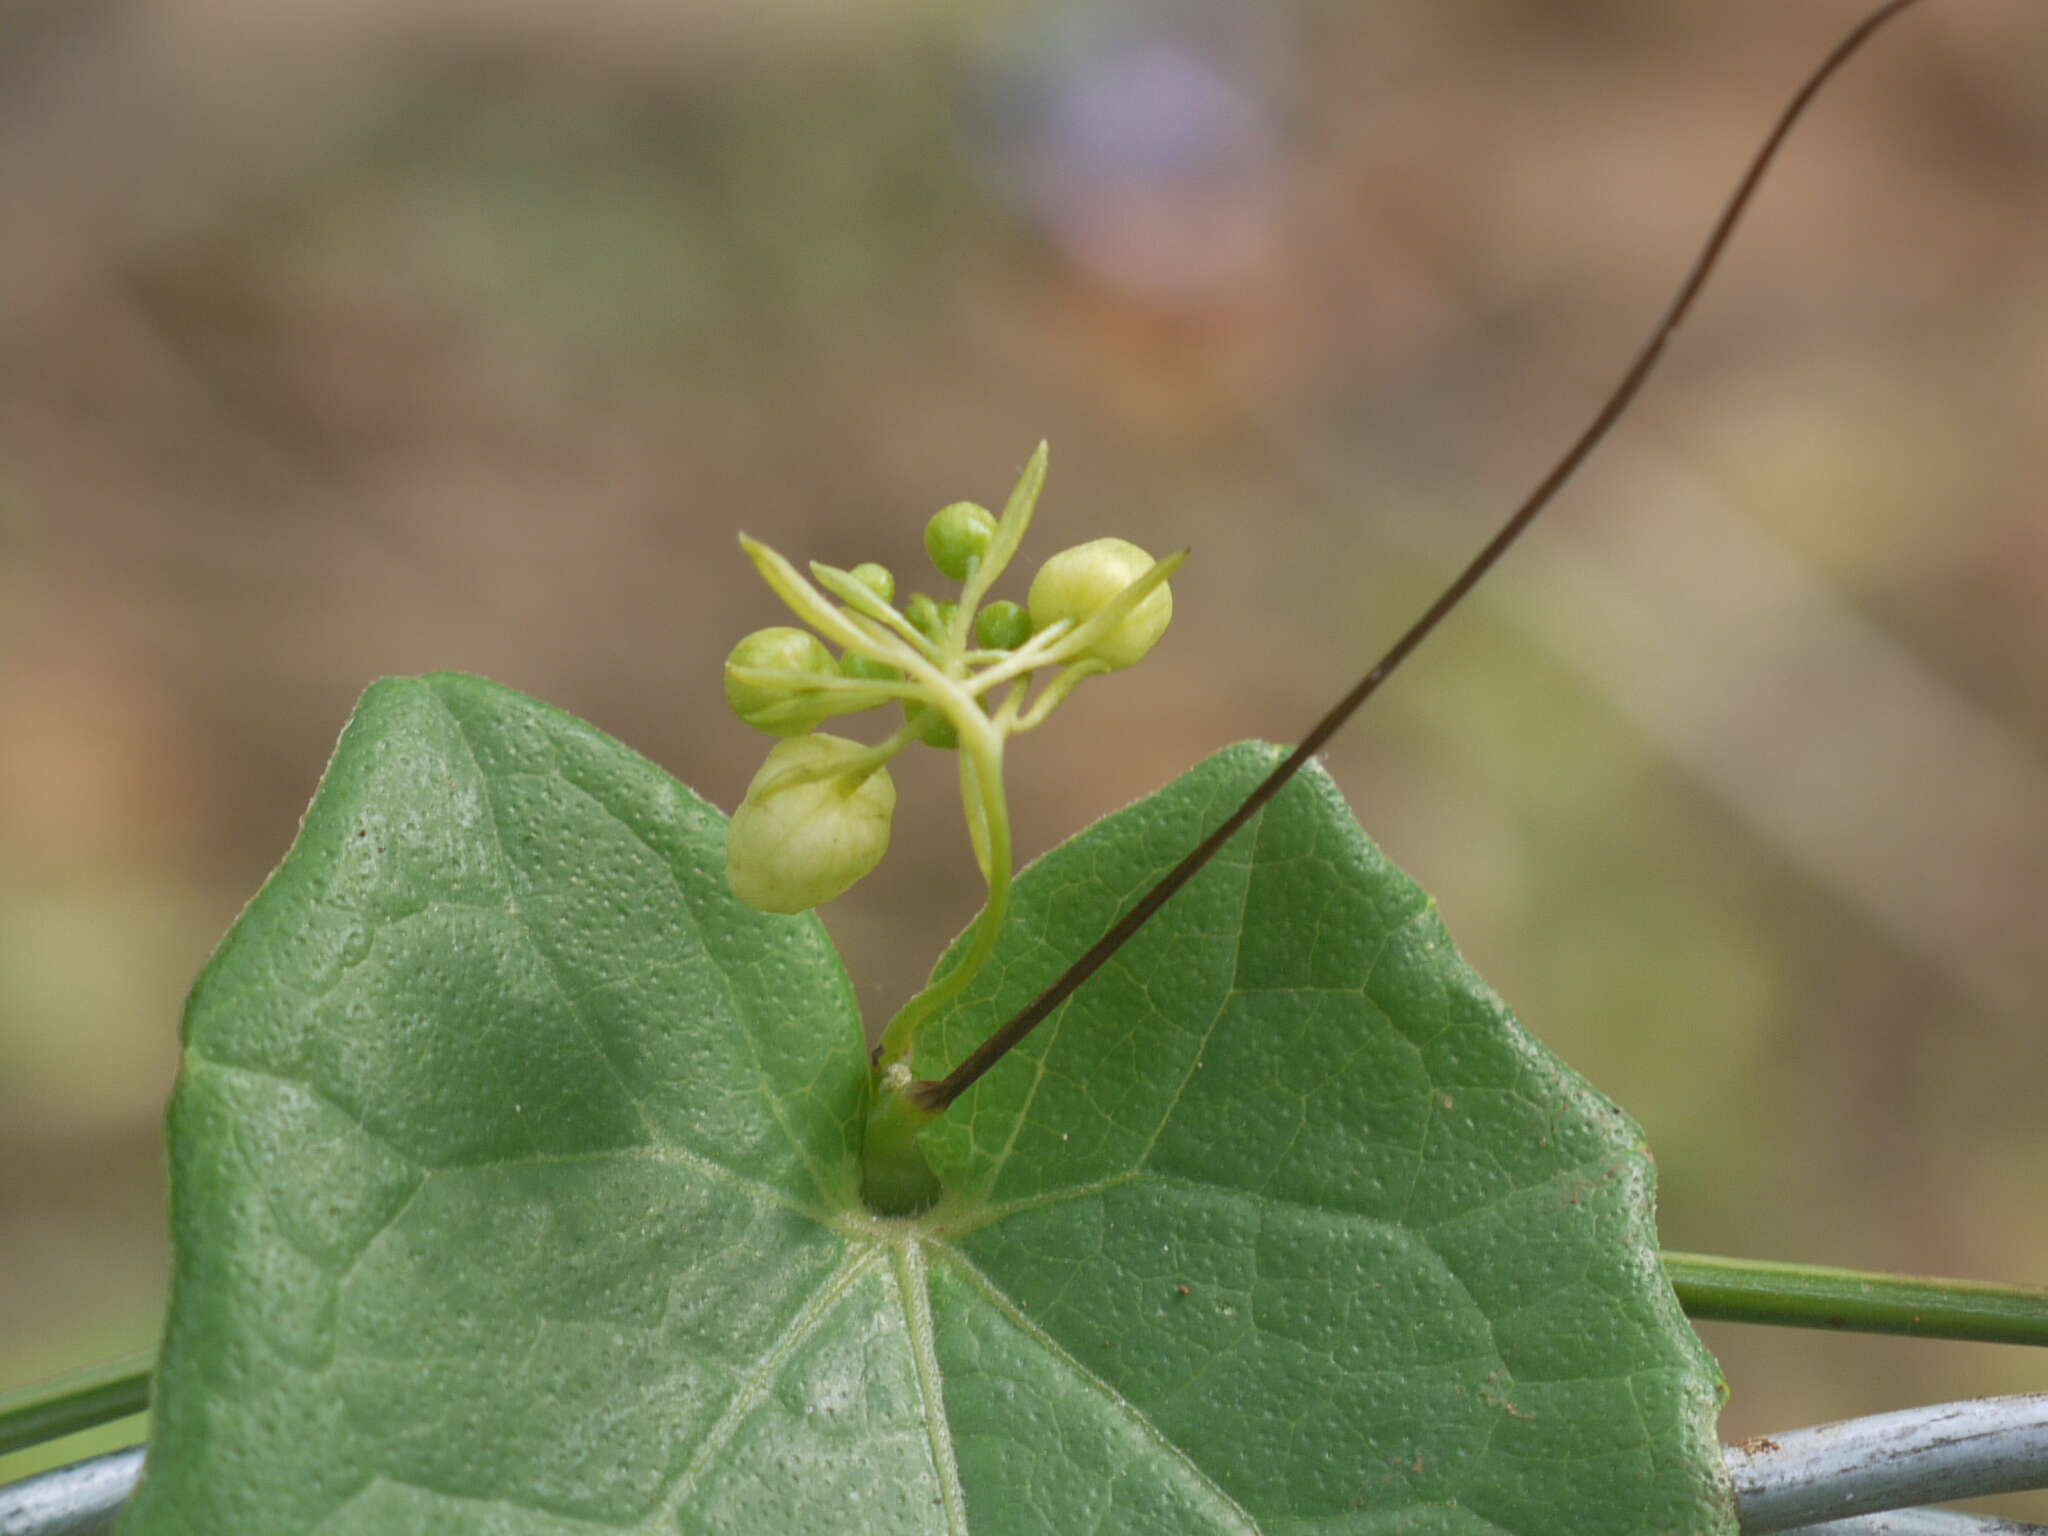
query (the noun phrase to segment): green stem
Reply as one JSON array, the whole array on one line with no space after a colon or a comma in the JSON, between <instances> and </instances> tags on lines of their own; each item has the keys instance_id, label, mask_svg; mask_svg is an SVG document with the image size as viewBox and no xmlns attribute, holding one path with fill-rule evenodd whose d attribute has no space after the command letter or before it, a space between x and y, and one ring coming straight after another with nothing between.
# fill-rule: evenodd
<instances>
[{"instance_id":1,"label":"green stem","mask_svg":"<svg viewBox=\"0 0 2048 1536\"><path fill-rule=\"evenodd\" d=\"M862 679L781 668L733 666L729 675L741 682L841 696L834 700L834 709L841 713L863 710L891 700L923 698L926 689L920 684Z\"/></svg>"},{"instance_id":2,"label":"green stem","mask_svg":"<svg viewBox=\"0 0 2048 1536\"><path fill-rule=\"evenodd\" d=\"M1035 729L1084 680L1111 670L1100 660L1085 659L1067 666L1041 692L1038 698L1015 721L1014 730L1020 734Z\"/></svg>"},{"instance_id":3,"label":"green stem","mask_svg":"<svg viewBox=\"0 0 2048 1536\"><path fill-rule=\"evenodd\" d=\"M1012 841L1002 774L1002 741L976 706L951 711L963 753L971 753L987 850L988 898L974 929L969 949L961 962L910 999L887 1026L876 1049L875 1063L878 1074L909 1057L924 1023L963 990L991 956L1006 916L1011 883Z\"/></svg>"},{"instance_id":4,"label":"green stem","mask_svg":"<svg viewBox=\"0 0 2048 1536\"><path fill-rule=\"evenodd\" d=\"M2048 1289L1681 1253L1666 1252L1662 1261L1686 1313L1691 1318L1978 1342L2048 1345Z\"/></svg>"},{"instance_id":5,"label":"green stem","mask_svg":"<svg viewBox=\"0 0 2048 1536\"><path fill-rule=\"evenodd\" d=\"M151 1364L147 1356L129 1356L0 1395L0 1455L21 1450L147 1410Z\"/></svg>"},{"instance_id":6,"label":"green stem","mask_svg":"<svg viewBox=\"0 0 2048 1536\"><path fill-rule=\"evenodd\" d=\"M1061 618L1035 634L1022 646L1007 654L1005 658L964 680L963 687L970 697L979 697L1006 682L1054 664L1055 654L1074 628L1071 620Z\"/></svg>"},{"instance_id":7,"label":"green stem","mask_svg":"<svg viewBox=\"0 0 2048 1536\"><path fill-rule=\"evenodd\" d=\"M1044 482L1048 458L1048 445L1041 440L1025 466L998 519L995 537L975 569L969 571L959 603L959 612L970 619L995 581L1001 576L1019 547L1032 519Z\"/></svg>"},{"instance_id":8,"label":"green stem","mask_svg":"<svg viewBox=\"0 0 2048 1536\"><path fill-rule=\"evenodd\" d=\"M854 578L851 573L813 561L810 565L814 577L857 614L876 625L893 631L921 654L931 654L930 643L899 610Z\"/></svg>"},{"instance_id":9,"label":"green stem","mask_svg":"<svg viewBox=\"0 0 2048 1536\"><path fill-rule=\"evenodd\" d=\"M930 1207L941 1196L942 1188L918 1144L918 1136L937 1115L912 1103L902 1091L910 1077L906 1068L880 1078L863 1132L862 1163L862 1196L871 1211L884 1216L910 1216Z\"/></svg>"},{"instance_id":10,"label":"green stem","mask_svg":"<svg viewBox=\"0 0 2048 1536\"><path fill-rule=\"evenodd\" d=\"M844 793L851 794L878 769L883 767L918 737L917 728L907 723L888 738L854 757L822 765L798 766L785 769L759 788L763 796L830 779L845 780Z\"/></svg>"}]
</instances>

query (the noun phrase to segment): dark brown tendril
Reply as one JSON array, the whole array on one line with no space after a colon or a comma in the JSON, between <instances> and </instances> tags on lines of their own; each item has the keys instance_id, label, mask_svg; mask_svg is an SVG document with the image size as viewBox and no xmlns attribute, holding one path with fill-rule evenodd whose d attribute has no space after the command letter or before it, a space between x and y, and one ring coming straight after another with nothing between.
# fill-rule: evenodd
<instances>
[{"instance_id":1,"label":"dark brown tendril","mask_svg":"<svg viewBox=\"0 0 2048 1536\"><path fill-rule=\"evenodd\" d=\"M1297 746L1222 823L1154 885L1143 898L1030 1004L995 1032L943 1080L913 1082L906 1093L918 1106L935 1111L945 1109L1083 984L1260 811L1462 601L1539 515L1629 408L1698 297L1788 136L1822 88L1880 28L1921 0L1889 0L1842 38L1790 99L1752 159L1675 296L1614 390L1578 437L1482 549L1351 690L1318 721Z\"/></svg>"}]
</instances>

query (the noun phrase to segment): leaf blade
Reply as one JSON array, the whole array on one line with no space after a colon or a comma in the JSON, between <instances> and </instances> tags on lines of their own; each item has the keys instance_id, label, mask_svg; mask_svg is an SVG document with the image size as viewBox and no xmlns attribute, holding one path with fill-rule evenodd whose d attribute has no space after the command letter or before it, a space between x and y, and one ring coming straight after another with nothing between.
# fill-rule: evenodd
<instances>
[{"instance_id":1,"label":"leaf blade","mask_svg":"<svg viewBox=\"0 0 2048 1536\"><path fill-rule=\"evenodd\" d=\"M373 687L345 734L292 855L251 905L194 990L172 1126L176 1267L150 1470L124 1531L300 1530L324 1521L409 1520L434 1499L477 1500L534 1524L651 1519L674 1479L674 1445L701 1434L849 1252L833 1221L852 1200L865 1057L845 977L815 921L752 914L722 894L722 817L645 762L560 713L479 680L448 676Z\"/></svg>"},{"instance_id":2,"label":"leaf blade","mask_svg":"<svg viewBox=\"0 0 2048 1536\"><path fill-rule=\"evenodd\" d=\"M1132 945L956 1106L967 1114L926 1134L925 1149L950 1185L982 1194L959 1204L953 1242L984 1283L1261 1523L1336 1531L1447 1508L1504 1530L1725 1530L1729 1516L1712 1430L1719 1380L1656 1267L1650 1162L1627 1118L1525 1034L1451 946L1431 901L1363 838L1328 778L1314 771L1276 798ZM1046 857L1018 880L1016 933L933 1040L919 1075L938 1076L1040 986L1278 758L1278 749L1236 748ZM1660 1405L1655 1432L1635 1433L1639 1397ZM1134 1090L1125 1065L1145 1052Z\"/></svg>"},{"instance_id":3,"label":"leaf blade","mask_svg":"<svg viewBox=\"0 0 2048 1536\"><path fill-rule=\"evenodd\" d=\"M1525 1036L1450 949L1429 900L1370 847L1325 779L1290 788L1148 932L929 1139L955 1193L926 1218L884 1222L858 1209L852 1159L867 1070L844 977L815 923L739 909L722 889L722 817L620 746L534 702L471 679L439 678L371 690L288 859L197 985L173 1124L177 1272L151 1469L123 1531L518 1536L831 1528L1003 1536L1034 1531L1728 1531L1711 1425L1713 1373L1654 1270L1648 1164L1627 1121ZM941 1057L1080 948L1272 760L1271 749L1237 748L1064 846L1019 877L1018 927L935 1039Z\"/></svg>"}]
</instances>

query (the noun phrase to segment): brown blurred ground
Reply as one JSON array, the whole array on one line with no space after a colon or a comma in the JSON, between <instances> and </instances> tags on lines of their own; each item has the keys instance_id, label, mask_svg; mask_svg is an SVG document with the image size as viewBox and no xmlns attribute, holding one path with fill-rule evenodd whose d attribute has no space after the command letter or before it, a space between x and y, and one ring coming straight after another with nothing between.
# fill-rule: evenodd
<instances>
[{"instance_id":1,"label":"brown blurred ground","mask_svg":"<svg viewBox=\"0 0 2048 1536\"><path fill-rule=\"evenodd\" d=\"M1140 673L1093 685L1015 756L1021 843L1032 852L1239 736L1296 734L1421 604L1579 425L1659 307L1776 104L1861 7L1836 0L1431 0L1403 5L713 6L632 0L0 0L0 1386L154 1342L164 1262L159 1128L182 990L291 834L351 700L376 675L456 667L492 675L590 718L729 807L762 746L722 711L716 663L739 632L779 618L732 545L739 525L793 554L914 569L922 519L948 499L995 500L1039 436L1055 449L1035 550L1114 531L1156 550L1192 543L1171 638ZM1641 1120L1661 1161L1671 1246L2042 1282L2048 763L2048 20L2017 0L1938 0L1891 34L1820 107L1642 410L1526 549L1331 754L1366 826L1437 894L1463 947L1530 1024ZM1729 1435L2042 1382L2044 1359L2017 1351L1710 1329L1733 1384ZM873 1012L902 997L978 893L938 759L900 777L907 808L884 870L827 915Z\"/></svg>"}]
</instances>

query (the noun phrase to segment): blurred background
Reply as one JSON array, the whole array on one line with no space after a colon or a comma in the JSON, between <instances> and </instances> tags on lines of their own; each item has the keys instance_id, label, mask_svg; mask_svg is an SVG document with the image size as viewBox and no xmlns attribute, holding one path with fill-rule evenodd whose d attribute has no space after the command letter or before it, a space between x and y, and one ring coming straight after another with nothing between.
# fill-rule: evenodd
<instances>
[{"instance_id":1,"label":"blurred background","mask_svg":"<svg viewBox=\"0 0 2048 1536\"><path fill-rule=\"evenodd\" d=\"M1580 427L1662 306L1774 111L1863 0L1060 1L1025 5L579 0L0 0L0 1387L155 1344L166 1259L161 1127L183 990L292 835L354 696L380 674L482 672L593 720L729 809L766 745L724 711L718 664L734 638L782 616L732 542L741 527L793 555L919 570L922 521L947 500L998 502L1040 436L1054 465L1026 561L1109 531L1159 551L1192 544L1171 634L1139 673L1092 684L1012 756L1021 849L1034 853L1237 738L1297 736L1421 607ZM1820 103L1643 405L1529 541L1328 754L1367 829L1438 896L1456 937L1527 1024L1640 1120L1659 1159L1670 1247L2042 1283L2048 943L2048 22L2020 0L1940 0L1891 30ZM1725 1436L2042 1383L2048 1359L2016 1350L1708 1327L1733 1388ZM872 1015L885 1017L980 898L942 757L923 751L898 776L907 813L882 871L825 913ZM0 1481L139 1429L0 1461Z\"/></svg>"}]
</instances>

